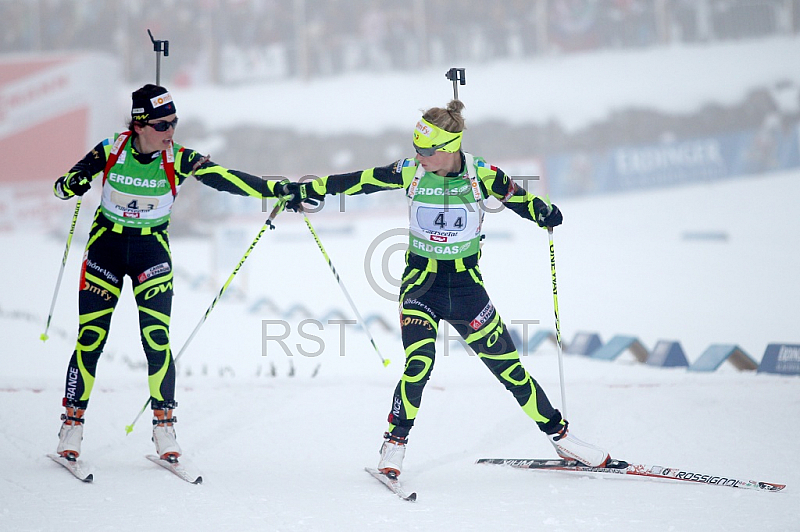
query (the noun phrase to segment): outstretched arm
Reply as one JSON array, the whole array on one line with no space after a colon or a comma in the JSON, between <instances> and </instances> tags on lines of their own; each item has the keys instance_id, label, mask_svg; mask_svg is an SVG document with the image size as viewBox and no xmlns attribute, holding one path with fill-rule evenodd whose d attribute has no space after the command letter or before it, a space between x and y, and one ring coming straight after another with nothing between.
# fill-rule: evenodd
<instances>
[{"instance_id":1,"label":"outstretched arm","mask_svg":"<svg viewBox=\"0 0 800 532\"><path fill-rule=\"evenodd\" d=\"M563 216L556 205L550 205L543 200L518 185L500 169L482 162L479 167L478 174L489 195L493 196L502 202L508 208L523 218L534 221L541 227L554 227L561 224L563 220Z\"/></svg>"},{"instance_id":2,"label":"outstretched arm","mask_svg":"<svg viewBox=\"0 0 800 532\"><path fill-rule=\"evenodd\" d=\"M281 191L274 190L279 181L265 179L242 171L229 169L221 166L195 151L185 149L179 153L179 161L176 161L176 172L183 178L193 175L196 179L205 185L220 191L242 196L250 196L261 198L279 196Z\"/></svg>"},{"instance_id":3,"label":"outstretched arm","mask_svg":"<svg viewBox=\"0 0 800 532\"><path fill-rule=\"evenodd\" d=\"M287 204L287 209L294 210L303 202L309 203L313 200L322 200L326 194L344 194L349 195L368 194L384 190L400 189L409 185L416 169L413 159L404 159L385 166L347 173L330 175L299 183L291 183L287 185L287 193L294 196Z\"/></svg>"}]
</instances>

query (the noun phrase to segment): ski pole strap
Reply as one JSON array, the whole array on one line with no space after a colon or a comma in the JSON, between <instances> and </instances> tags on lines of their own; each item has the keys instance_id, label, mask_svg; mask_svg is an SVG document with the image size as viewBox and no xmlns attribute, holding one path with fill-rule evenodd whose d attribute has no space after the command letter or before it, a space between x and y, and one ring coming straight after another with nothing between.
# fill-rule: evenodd
<instances>
[{"instance_id":1,"label":"ski pole strap","mask_svg":"<svg viewBox=\"0 0 800 532\"><path fill-rule=\"evenodd\" d=\"M283 211L288 200L288 197L281 197L276 203L268 218L265 223L266 226L269 226L270 229L274 230L275 228L273 221L277 216L279 214Z\"/></svg>"}]
</instances>

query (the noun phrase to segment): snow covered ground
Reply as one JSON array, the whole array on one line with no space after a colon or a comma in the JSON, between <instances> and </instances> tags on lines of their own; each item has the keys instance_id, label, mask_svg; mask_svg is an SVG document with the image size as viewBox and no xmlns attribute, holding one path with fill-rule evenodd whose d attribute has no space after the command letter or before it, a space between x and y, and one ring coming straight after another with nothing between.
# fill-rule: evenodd
<instances>
[{"instance_id":1,"label":"snow covered ground","mask_svg":"<svg viewBox=\"0 0 800 532\"><path fill-rule=\"evenodd\" d=\"M392 390L402 372L403 352L395 328L396 306L371 286L394 291L387 278L400 274L403 211L337 213L333 202L311 218L342 280L365 318L381 317L390 328L372 320L371 332L390 365L385 367L356 325L341 326L330 320L355 319L300 216L286 212L277 219L278 230L267 232L178 363L178 434L186 456L204 470L202 486L187 485L143 458L153 451L146 415L127 437L124 432L146 400L147 388L133 299L127 287L119 304L87 414L83 456L95 466L95 483L84 486L44 455L56 449L65 368L76 338L77 273L96 196L85 200L47 343L41 342L73 203L52 203L64 219L57 232L43 227L0 233L2 285L0 297L3 367L0 377L0 452L7 460L0 476L0 530L132 531L155 527L173 530L434 530L663 531L798 530L800 471L795 461L800 437L800 379L721 368L712 374L646 367L623 357L612 363L565 356L567 412L575 433L626 460L788 484L782 493L762 493L705 485L510 470L473 465L481 457L554 457L554 450L499 383L455 342L440 342L437 364L409 445L403 479L420 497L414 505L398 500L362 470L376 464ZM799 343L800 172L620 195L556 201L566 216L555 236L562 329L568 342L577 331L635 335L650 349L659 339L679 340L691 362L713 343L737 344L758 362L769 342ZM462 90L473 126L490 119L545 121L554 116L575 129L628 105L688 113L708 102L736 103L754 87L770 86L784 78L800 84L796 39L776 39L741 45L571 57L531 65L491 65L502 99L472 81ZM205 116L216 126L245 123L255 116L306 131L381 128L415 121L418 108L441 103L450 95L441 71L411 76L319 81L306 86L280 85L263 88L175 90L183 118ZM482 269L490 294L506 322L540 320L529 332L553 326L547 233L507 212L488 215ZM264 221L253 216L226 224L222 239L173 239L176 276L172 336L176 352L184 344ZM556 404L561 404L556 350L547 345L522 359ZM425 75L442 83L440 96L420 95L418 87ZM332 94L341 99L340 112L321 103ZM631 61L621 74L616 62Z\"/></svg>"},{"instance_id":2,"label":"snow covered ground","mask_svg":"<svg viewBox=\"0 0 800 532\"><path fill-rule=\"evenodd\" d=\"M596 530L633 531L798 530L800 471L795 461L800 432L799 379L723 368L707 374L647 367L622 358L613 363L565 356L567 412L577 435L608 447L614 456L633 461L788 484L782 493L760 493L706 485L519 471L473 465L481 457L553 457L552 447L479 361L452 341L445 356L443 344L408 450L403 480L420 494L416 504L398 500L361 469L375 465L393 387L402 372L402 348L396 333L373 322L373 336L391 365L384 368L364 335L353 325L346 327L342 354L339 327L327 319L353 317L300 215L283 213L276 231L265 234L229 291L204 324L179 363L179 438L187 456L204 470L202 486L188 485L143 458L152 451L146 415L128 437L124 430L148 396L130 289L121 299L88 412L83 454L95 466L95 483L83 486L44 455L55 450L65 365L73 346L76 317L75 283L86 232L78 230L47 343L40 342L65 236L18 232L0 235L4 280L0 315L4 352L0 391L0 451L7 461L0 478L0 530L140 530L146 526L177 530ZM659 338L680 340L691 362L712 342L736 343L759 361L768 341L797 342L799 288L796 266L800 259L799 174L792 173L670 190L564 202L565 223L555 234L562 325L567 341L578 330L599 331L605 341L618 332L637 335L650 349ZM542 327L552 327L547 234L507 212L487 215L483 270L492 298L506 320L540 320ZM402 216L340 214L327 208L312 219L339 273L364 316L379 315L393 325L396 306L371 290L364 257L378 234L403 226ZM225 279L209 281L214 248L210 240L175 239L173 247L177 276L173 328L174 349L182 346ZM557 405L560 401L556 351L547 346L523 360ZM262 320L284 320L291 332L286 342L293 356L286 356L276 339L285 329L262 329ZM382 245L391 275L399 275L400 253L390 254L395 239ZM726 241L684 239L685 231L726 232ZM303 338L296 331L306 317L321 320L324 331L308 324ZM260 221L242 222L240 229L255 237ZM240 258L232 252L228 273Z\"/></svg>"}]
</instances>

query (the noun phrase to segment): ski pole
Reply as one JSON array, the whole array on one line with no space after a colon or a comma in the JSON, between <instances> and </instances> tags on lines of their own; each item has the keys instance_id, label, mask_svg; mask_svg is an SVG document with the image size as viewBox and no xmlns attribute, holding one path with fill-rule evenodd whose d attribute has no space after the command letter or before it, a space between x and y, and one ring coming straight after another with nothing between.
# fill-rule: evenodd
<instances>
[{"instance_id":1,"label":"ski pole","mask_svg":"<svg viewBox=\"0 0 800 532\"><path fill-rule=\"evenodd\" d=\"M265 232L267 228L276 229L272 222L283 209L287 199L281 198L277 202L265 223L221 289L189 337L183 345L174 359L174 363L177 363L196 334L223 295L246 260ZM126 435L133 431L134 426L147 407L150 402L149 397L131 424L125 427Z\"/></svg>"},{"instance_id":2,"label":"ski pole","mask_svg":"<svg viewBox=\"0 0 800 532\"><path fill-rule=\"evenodd\" d=\"M337 272L334 266L311 223L304 209L301 208L305 222L314 238L327 263L352 309L358 321L380 359L384 367L388 366L391 360L383 357L364 320L356 307L354 302L346 289Z\"/></svg>"},{"instance_id":3,"label":"ski pole","mask_svg":"<svg viewBox=\"0 0 800 532\"><path fill-rule=\"evenodd\" d=\"M553 227L547 227L548 232L550 251L551 273L553 289L553 295L556 333L557 347L561 393L562 416L565 420L567 416L565 393L565 387L562 348L562 340L560 328L560 322L557 291L555 253L553 239Z\"/></svg>"},{"instance_id":4,"label":"ski pole","mask_svg":"<svg viewBox=\"0 0 800 532\"><path fill-rule=\"evenodd\" d=\"M48 333L62 279L76 225L81 205L81 198L79 197L77 201L70 228L66 243L62 261L57 280L46 324L45 330L40 336L40 338L43 342L49 339Z\"/></svg>"}]
</instances>

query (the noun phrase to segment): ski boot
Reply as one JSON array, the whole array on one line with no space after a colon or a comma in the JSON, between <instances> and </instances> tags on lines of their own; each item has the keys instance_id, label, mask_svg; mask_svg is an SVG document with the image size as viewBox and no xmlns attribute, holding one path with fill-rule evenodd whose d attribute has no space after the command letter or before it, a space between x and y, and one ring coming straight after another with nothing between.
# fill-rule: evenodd
<instances>
[{"instance_id":1,"label":"ski boot","mask_svg":"<svg viewBox=\"0 0 800 532\"><path fill-rule=\"evenodd\" d=\"M558 431L548 435L549 439L560 457L567 460L575 460L591 467L603 467L611 460L608 452L594 445L584 442L572 435L568 428L568 422L565 421Z\"/></svg>"},{"instance_id":2,"label":"ski boot","mask_svg":"<svg viewBox=\"0 0 800 532\"><path fill-rule=\"evenodd\" d=\"M83 435L84 421L83 417L85 409L77 407L75 404L65 402L66 412L60 416L63 422L59 432L59 442L57 448L57 454L65 458L70 461L75 461L80 454Z\"/></svg>"},{"instance_id":3,"label":"ski boot","mask_svg":"<svg viewBox=\"0 0 800 532\"><path fill-rule=\"evenodd\" d=\"M178 420L173 416L173 409L177 406L177 402L171 401L167 402L153 401L152 404L154 419L153 420L153 435L152 439L156 447L156 452L159 458L173 463L178 461L178 457L183 453L177 441L174 425Z\"/></svg>"},{"instance_id":4,"label":"ski boot","mask_svg":"<svg viewBox=\"0 0 800 532\"><path fill-rule=\"evenodd\" d=\"M384 435L384 441L380 450L380 460L377 469L382 473L392 478L397 478L400 474L402 470L402 464L406 448L407 438L402 438L387 432Z\"/></svg>"}]
</instances>

